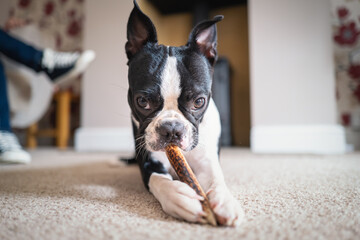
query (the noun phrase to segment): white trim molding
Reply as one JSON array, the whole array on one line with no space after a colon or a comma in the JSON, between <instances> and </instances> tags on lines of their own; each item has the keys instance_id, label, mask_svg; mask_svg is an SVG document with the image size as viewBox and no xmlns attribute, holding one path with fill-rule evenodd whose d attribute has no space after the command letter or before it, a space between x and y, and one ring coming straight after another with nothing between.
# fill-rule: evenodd
<instances>
[{"instance_id":1,"label":"white trim molding","mask_svg":"<svg viewBox=\"0 0 360 240\"><path fill-rule=\"evenodd\" d=\"M273 126L256 126L251 128L251 150L255 153L299 153L322 154L341 154L346 152L346 147L345 132L343 127L339 125L285 125Z\"/></svg>"},{"instance_id":2,"label":"white trim molding","mask_svg":"<svg viewBox=\"0 0 360 240\"><path fill-rule=\"evenodd\" d=\"M132 130L131 128L127 128L80 128L76 130L75 137L75 151L87 151L89 152L94 151L115 151L113 152L122 151L134 151L134 140Z\"/></svg>"}]
</instances>

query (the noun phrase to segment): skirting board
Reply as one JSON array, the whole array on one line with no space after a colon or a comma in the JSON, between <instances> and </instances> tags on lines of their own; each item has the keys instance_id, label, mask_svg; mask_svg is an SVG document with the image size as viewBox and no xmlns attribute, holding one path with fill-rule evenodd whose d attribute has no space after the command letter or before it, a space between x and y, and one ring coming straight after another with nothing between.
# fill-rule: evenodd
<instances>
[{"instance_id":1,"label":"skirting board","mask_svg":"<svg viewBox=\"0 0 360 240\"><path fill-rule=\"evenodd\" d=\"M134 143L132 129L130 128L80 128L76 130L75 137L75 151L113 151L115 152L120 151L134 151Z\"/></svg>"},{"instance_id":2,"label":"skirting board","mask_svg":"<svg viewBox=\"0 0 360 240\"><path fill-rule=\"evenodd\" d=\"M300 153L323 154L341 154L346 152L346 147L345 132L343 127L339 125L281 125L279 126L256 126L251 129L251 150L256 153Z\"/></svg>"}]
</instances>

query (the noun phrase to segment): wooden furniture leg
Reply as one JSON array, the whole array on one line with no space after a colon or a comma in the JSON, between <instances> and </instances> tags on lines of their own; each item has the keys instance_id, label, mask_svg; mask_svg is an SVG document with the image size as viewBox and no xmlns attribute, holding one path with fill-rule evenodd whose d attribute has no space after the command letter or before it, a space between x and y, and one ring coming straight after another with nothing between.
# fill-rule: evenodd
<instances>
[{"instance_id":1,"label":"wooden furniture leg","mask_svg":"<svg viewBox=\"0 0 360 240\"><path fill-rule=\"evenodd\" d=\"M33 149L37 147L37 140L36 138L38 130L38 125L39 124L35 123L33 124L27 128L26 144L27 148Z\"/></svg>"},{"instance_id":2,"label":"wooden furniture leg","mask_svg":"<svg viewBox=\"0 0 360 240\"><path fill-rule=\"evenodd\" d=\"M56 142L56 146L61 149L67 148L68 143L70 135L70 117L72 94L70 91L58 91L54 96L56 103L56 119L55 128L49 129L38 129L38 123L35 123L29 127L28 126L27 133L27 142L26 144L27 148L37 148L37 137L51 137L55 138Z\"/></svg>"},{"instance_id":3,"label":"wooden furniture leg","mask_svg":"<svg viewBox=\"0 0 360 240\"><path fill-rule=\"evenodd\" d=\"M70 111L71 97L71 93L68 91L61 91L57 93L57 105L58 103L56 110L56 143L57 147L63 149L67 147L70 134Z\"/></svg>"}]
</instances>

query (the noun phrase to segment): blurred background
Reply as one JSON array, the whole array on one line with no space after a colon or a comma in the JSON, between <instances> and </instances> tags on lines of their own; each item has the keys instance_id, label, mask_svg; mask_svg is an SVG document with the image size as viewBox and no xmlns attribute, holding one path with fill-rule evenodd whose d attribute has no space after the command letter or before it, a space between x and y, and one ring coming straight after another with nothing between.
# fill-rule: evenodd
<instances>
[{"instance_id":1,"label":"blurred background","mask_svg":"<svg viewBox=\"0 0 360 240\"><path fill-rule=\"evenodd\" d=\"M221 114L223 126L223 133L221 141L223 146L250 147L254 153L342 153L360 148L360 55L358 38L359 34L360 4L359 0L320 0L316 1L278 0L207 0L138 0L139 6L153 21L157 29L159 44L179 46L185 44L192 28L197 22L220 14L225 16L224 20L217 24L219 61L215 68L213 91L215 100ZM133 149L132 131L130 120L130 110L127 104L127 61L124 48L126 40L126 23L133 6L132 0L103 0L1 0L0 5L0 22L2 26L10 16L23 19L30 25L13 31L25 40L36 33L43 40L33 39L39 47L47 45L61 51L93 49L98 57L72 87L63 91L54 91L46 111L37 121L17 128L17 132L25 146L32 148L39 146L75 147L77 151L128 151ZM27 107L14 108L14 115Z\"/></svg>"}]
</instances>

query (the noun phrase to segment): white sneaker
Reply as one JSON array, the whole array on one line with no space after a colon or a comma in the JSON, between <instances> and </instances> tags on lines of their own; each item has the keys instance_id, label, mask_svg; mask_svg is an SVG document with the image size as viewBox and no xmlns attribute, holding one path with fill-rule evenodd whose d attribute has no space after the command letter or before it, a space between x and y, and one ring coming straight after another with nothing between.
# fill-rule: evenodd
<instances>
[{"instance_id":1,"label":"white sneaker","mask_svg":"<svg viewBox=\"0 0 360 240\"><path fill-rule=\"evenodd\" d=\"M89 65L95 58L95 52L91 50L87 50L81 53L77 52L57 52L47 48L43 51L42 66L44 71L52 81L56 84L61 87L66 87L82 73L84 72Z\"/></svg>"},{"instance_id":2,"label":"white sneaker","mask_svg":"<svg viewBox=\"0 0 360 240\"><path fill-rule=\"evenodd\" d=\"M29 153L23 150L18 141L17 137L13 133L5 131L0 131L0 162L17 163L30 163L31 161L31 157Z\"/></svg>"}]
</instances>

